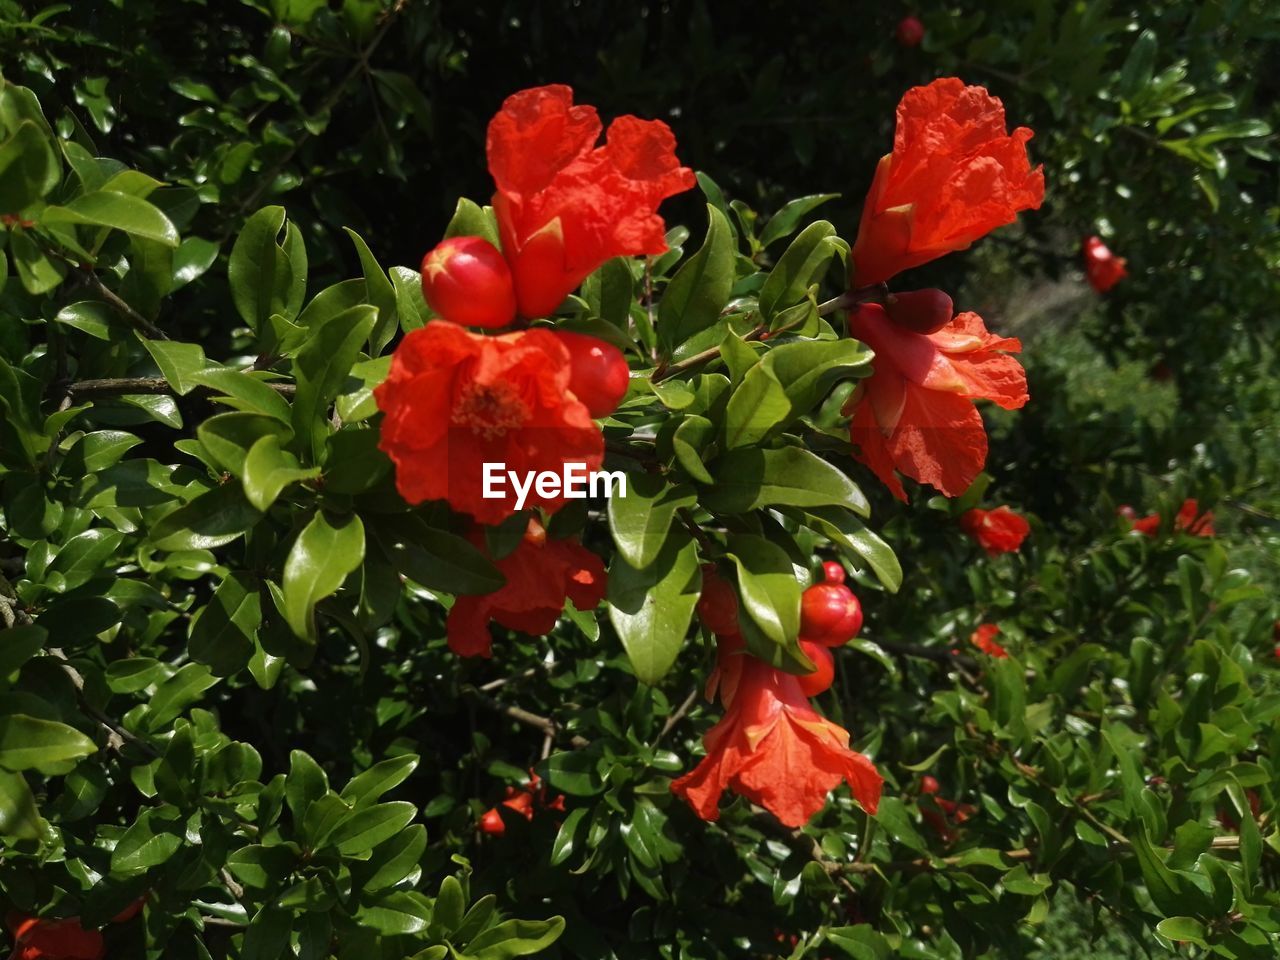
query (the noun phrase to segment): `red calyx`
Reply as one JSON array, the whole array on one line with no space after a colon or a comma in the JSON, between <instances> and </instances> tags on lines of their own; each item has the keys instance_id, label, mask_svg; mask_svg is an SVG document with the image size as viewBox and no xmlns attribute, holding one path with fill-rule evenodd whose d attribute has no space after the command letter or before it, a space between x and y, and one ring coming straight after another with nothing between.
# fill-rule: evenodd
<instances>
[{"instance_id":1,"label":"red calyx","mask_svg":"<svg viewBox=\"0 0 1280 960\"><path fill-rule=\"evenodd\" d=\"M846 574L845 570L841 564L835 561L825 561L822 566L825 581L829 583L842 584L845 582Z\"/></svg>"},{"instance_id":2,"label":"red calyx","mask_svg":"<svg viewBox=\"0 0 1280 960\"><path fill-rule=\"evenodd\" d=\"M491 835L502 835L505 831L505 824L499 812L496 807L488 810L481 817L479 823L479 827L482 832Z\"/></svg>"},{"instance_id":3,"label":"red calyx","mask_svg":"<svg viewBox=\"0 0 1280 960\"><path fill-rule=\"evenodd\" d=\"M940 789L939 781L931 775L926 775L921 778L920 790L922 794L936 795Z\"/></svg>"},{"instance_id":4,"label":"red calyx","mask_svg":"<svg viewBox=\"0 0 1280 960\"><path fill-rule=\"evenodd\" d=\"M733 588L726 580L720 577L714 565L707 564L703 568L703 589L697 605L698 615L702 622L712 634L719 636L735 635L739 632L738 617L738 601Z\"/></svg>"},{"instance_id":5,"label":"red calyx","mask_svg":"<svg viewBox=\"0 0 1280 960\"><path fill-rule=\"evenodd\" d=\"M954 318L954 305L951 297L940 289L930 288L921 290L889 294L885 299L884 308L890 319L899 326L920 334L931 334L940 329Z\"/></svg>"},{"instance_id":6,"label":"red calyx","mask_svg":"<svg viewBox=\"0 0 1280 960\"><path fill-rule=\"evenodd\" d=\"M799 644L804 654L815 663L816 669L811 673L798 676L799 685L806 697L814 697L830 688L834 678L834 659L831 650L827 647L809 640L801 639Z\"/></svg>"},{"instance_id":7,"label":"red calyx","mask_svg":"<svg viewBox=\"0 0 1280 960\"><path fill-rule=\"evenodd\" d=\"M442 319L460 325L491 329L509 326L515 320L516 300L511 272L501 253L488 241L480 237L454 237L443 241L424 256L421 269L423 293L428 304Z\"/></svg>"},{"instance_id":8,"label":"red calyx","mask_svg":"<svg viewBox=\"0 0 1280 960\"><path fill-rule=\"evenodd\" d=\"M860 631L863 621L863 615L860 603L851 590L845 584L829 582L808 587L802 595L800 633L801 637L826 646L839 646L851 639Z\"/></svg>"},{"instance_id":9,"label":"red calyx","mask_svg":"<svg viewBox=\"0 0 1280 960\"><path fill-rule=\"evenodd\" d=\"M609 415L615 410L627 392L629 381L629 367L623 353L612 345L595 337L562 330L552 331L568 350L570 355L570 390L588 409L592 417L598 419Z\"/></svg>"},{"instance_id":10,"label":"red calyx","mask_svg":"<svg viewBox=\"0 0 1280 960\"><path fill-rule=\"evenodd\" d=\"M895 32L897 41L901 46L910 48L918 46L924 38L925 29L921 20L913 15L908 15L898 22Z\"/></svg>"}]
</instances>

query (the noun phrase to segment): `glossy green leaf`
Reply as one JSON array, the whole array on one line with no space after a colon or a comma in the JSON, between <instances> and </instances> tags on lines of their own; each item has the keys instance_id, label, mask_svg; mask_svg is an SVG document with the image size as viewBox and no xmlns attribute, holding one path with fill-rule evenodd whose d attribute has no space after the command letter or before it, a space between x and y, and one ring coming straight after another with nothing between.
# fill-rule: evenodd
<instances>
[{"instance_id":1,"label":"glossy green leaf","mask_svg":"<svg viewBox=\"0 0 1280 960\"><path fill-rule=\"evenodd\" d=\"M723 214L714 206L708 205L708 228L702 247L680 269L669 282L658 306L657 329L660 342L668 351L698 332L714 324L728 301L734 278L735 241L733 233Z\"/></svg>"},{"instance_id":2,"label":"glossy green leaf","mask_svg":"<svg viewBox=\"0 0 1280 960\"><path fill-rule=\"evenodd\" d=\"M157 207L140 197L110 190L99 190L79 196L64 206L50 206L40 214L44 223L69 223L102 226L120 230L131 235L156 241L168 247L178 247L179 235L172 222Z\"/></svg>"},{"instance_id":3,"label":"glossy green leaf","mask_svg":"<svg viewBox=\"0 0 1280 960\"><path fill-rule=\"evenodd\" d=\"M96 752L97 747L91 739L72 727L62 723L22 714L0 715L0 767L14 772L33 769L47 775L64 774L72 768L76 760Z\"/></svg>"},{"instance_id":4,"label":"glossy green leaf","mask_svg":"<svg viewBox=\"0 0 1280 960\"><path fill-rule=\"evenodd\" d=\"M246 497L255 508L264 512L268 510L283 490L293 483L314 478L320 475L320 467L301 468L293 455L282 449L279 437L272 433L257 439L244 458L242 480Z\"/></svg>"},{"instance_id":5,"label":"glossy green leaf","mask_svg":"<svg viewBox=\"0 0 1280 960\"><path fill-rule=\"evenodd\" d=\"M365 538L363 525L359 517L354 515L331 519L322 512L317 512L299 535L290 550L284 568L282 584L285 617L295 635L313 644L319 639L314 617L314 606L322 599L336 592L348 575L360 566L364 556Z\"/></svg>"},{"instance_id":6,"label":"glossy green leaf","mask_svg":"<svg viewBox=\"0 0 1280 960\"><path fill-rule=\"evenodd\" d=\"M683 644L701 587L696 545L686 532L678 530L666 538L664 548L650 565L638 570L629 565L620 552L613 560L608 581L609 617L622 642L637 677L645 683L655 684L670 670Z\"/></svg>"},{"instance_id":7,"label":"glossy green leaf","mask_svg":"<svg viewBox=\"0 0 1280 960\"><path fill-rule=\"evenodd\" d=\"M683 485L672 486L659 476L639 474L630 476L625 497L616 495L608 499L607 506L608 520L615 544L629 566L636 569L644 569L656 560L666 541L673 520L678 510L693 506L697 500L693 489Z\"/></svg>"}]
</instances>

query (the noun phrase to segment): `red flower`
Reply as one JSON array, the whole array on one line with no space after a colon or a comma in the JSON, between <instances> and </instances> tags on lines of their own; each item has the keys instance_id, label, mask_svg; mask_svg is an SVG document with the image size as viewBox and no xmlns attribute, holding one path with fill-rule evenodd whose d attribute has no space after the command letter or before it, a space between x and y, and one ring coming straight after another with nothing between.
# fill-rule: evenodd
<instances>
[{"instance_id":1,"label":"red flower","mask_svg":"<svg viewBox=\"0 0 1280 960\"><path fill-rule=\"evenodd\" d=\"M958 78L942 78L908 91L899 105L893 152L881 159L867 198L853 254L856 287L882 282L902 271L966 247L995 228L1015 221L1018 211L1039 208L1044 196L1043 167L1031 170L1026 148L1033 131L1021 127L1008 134L1002 102L981 86L966 86Z\"/></svg>"},{"instance_id":2,"label":"red flower","mask_svg":"<svg viewBox=\"0 0 1280 960\"><path fill-rule=\"evenodd\" d=\"M493 201L505 255L513 271L520 313L531 318L547 316L593 271L614 256L663 253L666 249L664 221L655 212L663 199L695 186L693 171L680 165L675 155L675 138L666 123L622 116L610 125L604 146L595 146L603 127L594 107L573 104L573 90L561 84L522 90L507 99L488 127L487 152L489 167L497 188Z\"/></svg>"},{"instance_id":3,"label":"red flower","mask_svg":"<svg viewBox=\"0 0 1280 960\"><path fill-rule=\"evenodd\" d=\"M717 820L719 798L726 788L771 811L785 826L800 827L824 805L827 794L842 781L847 781L864 809L875 814L884 781L869 758L848 748L849 733L818 714L801 691L799 679L742 652L742 640L733 636L720 639L719 688L727 713L703 738L707 754L695 769L670 785L705 821Z\"/></svg>"},{"instance_id":4,"label":"red flower","mask_svg":"<svg viewBox=\"0 0 1280 960\"><path fill-rule=\"evenodd\" d=\"M32 918L20 918L16 924L11 922L11 928L14 940L14 950L9 960L102 960L105 956L105 945L101 932L83 929L78 917L59 920Z\"/></svg>"},{"instance_id":5,"label":"red flower","mask_svg":"<svg viewBox=\"0 0 1280 960\"><path fill-rule=\"evenodd\" d=\"M491 656L491 640L488 624L493 621L506 628L537 636L550 632L563 611L567 597L578 610L592 610L603 598L606 587L606 573L601 558L574 541L548 539L541 525L531 519L526 535L516 549L495 563L506 578L506 584L494 593L478 596L459 596L449 612L446 627L449 648L461 656ZM477 533L473 538L477 545L483 545L483 536Z\"/></svg>"},{"instance_id":6,"label":"red flower","mask_svg":"<svg viewBox=\"0 0 1280 960\"><path fill-rule=\"evenodd\" d=\"M1012 511L1008 506L1001 506L991 510L975 508L964 513L959 520L963 530L991 555L1017 551L1030 531L1029 523L1021 516Z\"/></svg>"},{"instance_id":7,"label":"red flower","mask_svg":"<svg viewBox=\"0 0 1280 960\"><path fill-rule=\"evenodd\" d=\"M997 624L985 623L980 625L975 629L970 638L970 643L986 654L998 659L1008 658L1008 652L1003 646L994 639L1001 631Z\"/></svg>"},{"instance_id":8,"label":"red flower","mask_svg":"<svg viewBox=\"0 0 1280 960\"><path fill-rule=\"evenodd\" d=\"M1207 511L1201 514L1197 499L1187 499L1183 503L1174 519L1174 529L1191 535L1209 537L1216 534L1213 522L1213 512ZM1151 538L1157 538L1161 525L1161 517L1157 512L1134 520L1131 529Z\"/></svg>"},{"instance_id":9,"label":"red flower","mask_svg":"<svg viewBox=\"0 0 1280 960\"><path fill-rule=\"evenodd\" d=\"M1125 258L1115 256L1098 236L1091 236L1084 241L1083 252L1086 276L1091 286L1099 293L1105 293L1128 275Z\"/></svg>"},{"instance_id":10,"label":"red flower","mask_svg":"<svg viewBox=\"0 0 1280 960\"><path fill-rule=\"evenodd\" d=\"M484 463L503 463L521 476L540 471L562 472L565 463L582 463L586 472L598 469L603 461L603 438L585 406L568 390L570 363L568 351L550 331L536 329L498 336L479 336L449 322L433 321L407 335L395 350L388 379L374 390L377 403L385 414L379 446L395 461L397 490L410 503L441 499L485 524L497 524L515 512L516 496L510 481L495 488L503 497L484 498ZM563 491L546 498L530 487L526 505L556 510L564 503Z\"/></svg>"},{"instance_id":11,"label":"red flower","mask_svg":"<svg viewBox=\"0 0 1280 960\"><path fill-rule=\"evenodd\" d=\"M1021 351L1019 340L991 335L978 315L964 312L934 334L919 334L892 323L880 306L864 305L849 315L850 334L867 343L875 351L874 372L852 396L844 411L852 414L850 429L856 459L870 467L900 500L907 496L894 470L921 482L930 484L949 497L961 495L983 468L987 451L986 429L971 400L985 398L1007 409L1017 409L1028 401L1025 373L1016 359L1006 354Z\"/></svg>"}]
</instances>

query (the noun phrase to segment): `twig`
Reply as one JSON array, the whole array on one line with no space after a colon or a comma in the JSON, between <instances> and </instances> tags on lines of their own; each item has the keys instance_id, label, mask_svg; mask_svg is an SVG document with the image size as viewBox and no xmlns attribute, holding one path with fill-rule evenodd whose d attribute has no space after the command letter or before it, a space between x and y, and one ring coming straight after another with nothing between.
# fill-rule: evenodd
<instances>
[{"instance_id":1,"label":"twig","mask_svg":"<svg viewBox=\"0 0 1280 960\"><path fill-rule=\"evenodd\" d=\"M679 722L685 717L695 704L701 691L700 686L694 686L680 706L668 717L659 733L653 742L652 747L656 748Z\"/></svg>"},{"instance_id":2,"label":"twig","mask_svg":"<svg viewBox=\"0 0 1280 960\"><path fill-rule=\"evenodd\" d=\"M837 865L839 870L844 873L863 874L882 872L928 871L944 867L956 866L963 862L965 854L961 854L942 858L918 858L910 860L876 862L872 861L858 862ZM1003 851L1001 855L1015 861L1024 861L1033 858L1033 852L1025 847L1012 850Z\"/></svg>"},{"instance_id":3,"label":"twig","mask_svg":"<svg viewBox=\"0 0 1280 960\"><path fill-rule=\"evenodd\" d=\"M555 737L563 735L562 728L552 719L535 714L520 707L503 703L485 695L475 688L464 688L463 692L471 697L475 702L489 710L502 714L522 724L541 730L545 734ZM568 738L571 745L576 749L581 749L590 745L590 741L578 735L573 735Z\"/></svg>"},{"instance_id":4,"label":"twig","mask_svg":"<svg viewBox=\"0 0 1280 960\"><path fill-rule=\"evenodd\" d=\"M948 646L930 646L884 640L886 641L874 641L876 645L889 652L904 656L910 656L940 662L946 662L968 667L976 667L977 663L973 658Z\"/></svg>"},{"instance_id":5,"label":"twig","mask_svg":"<svg viewBox=\"0 0 1280 960\"><path fill-rule=\"evenodd\" d=\"M543 672L544 668L540 667L532 667L518 674L493 680L479 686L477 689L481 691L487 692L498 689L506 684L533 677Z\"/></svg>"},{"instance_id":6,"label":"twig","mask_svg":"<svg viewBox=\"0 0 1280 960\"><path fill-rule=\"evenodd\" d=\"M141 751L154 758L161 755L159 751L108 716L87 700L84 689L85 681L60 648L47 648L48 654L61 661L62 669L70 679L76 691L82 710L102 728L106 731L108 744L111 749L117 752L121 751L126 742L137 746Z\"/></svg>"},{"instance_id":7,"label":"twig","mask_svg":"<svg viewBox=\"0 0 1280 960\"><path fill-rule=\"evenodd\" d=\"M74 399L117 396L135 394L163 395L176 393L164 378L157 377L140 377L136 378L111 378L74 381L64 386L68 395ZM290 397L296 393L296 386L291 383L262 381L267 386L283 396ZM196 386L191 393L217 393L212 387Z\"/></svg>"},{"instance_id":8,"label":"twig","mask_svg":"<svg viewBox=\"0 0 1280 960\"><path fill-rule=\"evenodd\" d=\"M76 266L83 283L88 286L100 297L121 314L130 325L151 339L158 340L168 340L167 334L148 320L102 282L92 268Z\"/></svg>"}]
</instances>

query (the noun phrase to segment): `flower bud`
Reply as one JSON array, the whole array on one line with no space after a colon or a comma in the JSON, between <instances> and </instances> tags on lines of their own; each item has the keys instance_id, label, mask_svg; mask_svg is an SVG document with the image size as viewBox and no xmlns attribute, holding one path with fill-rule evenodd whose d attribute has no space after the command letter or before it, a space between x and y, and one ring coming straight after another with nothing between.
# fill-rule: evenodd
<instances>
[{"instance_id":1,"label":"flower bud","mask_svg":"<svg viewBox=\"0 0 1280 960\"><path fill-rule=\"evenodd\" d=\"M815 663L816 669L811 673L798 676L799 684L806 697L814 697L830 688L834 678L834 659L831 650L822 644L801 638L799 645L807 657Z\"/></svg>"},{"instance_id":2,"label":"flower bud","mask_svg":"<svg viewBox=\"0 0 1280 960\"><path fill-rule=\"evenodd\" d=\"M424 298L435 313L445 320L462 326L498 328L510 325L515 318L516 302L511 272L501 253L488 241L480 237L469 236L446 239L425 255L421 271Z\"/></svg>"},{"instance_id":3,"label":"flower bud","mask_svg":"<svg viewBox=\"0 0 1280 960\"><path fill-rule=\"evenodd\" d=\"M945 292L933 288L887 295L884 308L890 319L897 325L920 334L932 334L951 321L954 315L953 301Z\"/></svg>"},{"instance_id":4,"label":"flower bud","mask_svg":"<svg viewBox=\"0 0 1280 960\"><path fill-rule=\"evenodd\" d=\"M860 631L863 621L863 614L859 600L845 584L824 583L808 587L802 595L800 633L801 637L826 646L839 646L851 639Z\"/></svg>"},{"instance_id":5,"label":"flower bud","mask_svg":"<svg viewBox=\"0 0 1280 960\"><path fill-rule=\"evenodd\" d=\"M939 793L940 785L937 779L931 775L926 775L921 778L920 790L922 794L926 794L933 795Z\"/></svg>"},{"instance_id":6,"label":"flower bud","mask_svg":"<svg viewBox=\"0 0 1280 960\"><path fill-rule=\"evenodd\" d=\"M602 418L613 412L626 394L629 383L629 369L625 356L614 346L598 338L562 330L554 330L554 334L569 351L571 364L569 389L588 409L592 418Z\"/></svg>"},{"instance_id":7,"label":"flower bud","mask_svg":"<svg viewBox=\"0 0 1280 960\"><path fill-rule=\"evenodd\" d=\"M825 581L829 583L840 584L845 582L846 573L842 565L835 561L826 561L822 564Z\"/></svg>"},{"instance_id":8,"label":"flower bud","mask_svg":"<svg viewBox=\"0 0 1280 960\"><path fill-rule=\"evenodd\" d=\"M913 15L908 15L900 20L895 31L896 39L900 46L910 48L918 46L924 38L925 29L921 20Z\"/></svg>"}]
</instances>

